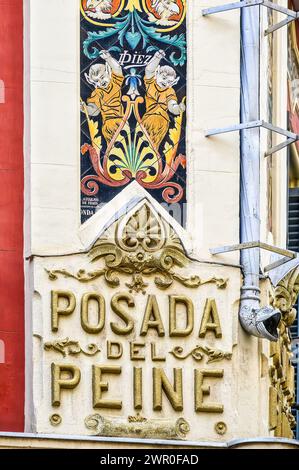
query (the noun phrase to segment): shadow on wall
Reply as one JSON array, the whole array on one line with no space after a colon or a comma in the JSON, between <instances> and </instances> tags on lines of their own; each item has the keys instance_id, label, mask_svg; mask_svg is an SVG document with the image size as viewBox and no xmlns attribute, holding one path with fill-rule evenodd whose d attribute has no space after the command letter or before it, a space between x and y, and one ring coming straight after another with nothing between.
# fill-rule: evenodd
<instances>
[{"instance_id":1,"label":"shadow on wall","mask_svg":"<svg viewBox=\"0 0 299 470\"><path fill-rule=\"evenodd\" d=\"M5 362L5 344L3 340L0 340L0 364L4 364Z\"/></svg>"},{"instance_id":2,"label":"shadow on wall","mask_svg":"<svg viewBox=\"0 0 299 470\"><path fill-rule=\"evenodd\" d=\"M0 104L4 104L5 102L5 85L3 80L0 80Z\"/></svg>"}]
</instances>

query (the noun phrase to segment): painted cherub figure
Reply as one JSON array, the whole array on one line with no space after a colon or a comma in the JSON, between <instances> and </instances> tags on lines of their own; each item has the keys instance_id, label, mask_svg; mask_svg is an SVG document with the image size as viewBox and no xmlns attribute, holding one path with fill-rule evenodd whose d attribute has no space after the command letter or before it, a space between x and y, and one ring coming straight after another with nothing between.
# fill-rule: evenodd
<instances>
[{"instance_id":1,"label":"painted cherub figure","mask_svg":"<svg viewBox=\"0 0 299 470\"><path fill-rule=\"evenodd\" d=\"M111 18L112 0L87 0L85 12L90 18L101 20L105 20Z\"/></svg>"},{"instance_id":2,"label":"painted cherub figure","mask_svg":"<svg viewBox=\"0 0 299 470\"><path fill-rule=\"evenodd\" d=\"M160 62L165 56L165 52L159 49L145 68L145 76L144 80L146 91L145 99L146 107L146 111L142 119L142 123L148 134L157 152L169 129L170 121L169 113L178 116L186 110L184 103L178 104L178 99L175 90L172 88L177 84L179 80L174 69L169 66L160 66Z\"/></svg>"},{"instance_id":3,"label":"painted cherub figure","mask_svg":"<svg viewBox=\"0 0 299 470\"><path fill-rule=\"evenodd\" d=\"M102 50L100 56L106 62L92 65L85 75L87 82L95 88L91 95L87 100L87 106L83 101L81 104L81 110L84 112L86 108L88 116L95 117L101 114L102 122L102 133L108 146L120 125L124 116L124 109L122 103L122 92L121 90L124 78L121 66L116 59L114 59L108 51Z\"/></svg>"},{"instance_id":4,"label":"painted cherub figure","mask_svg":"<svg viewBox=\"0 0 299 470\"><path fill-rule=\"evenodd\" d=\"M156 16L151 13L149 15L149 21L154 22L159 25L166 26L174 25L178 22L169 18L180 14L180 9L177 3L177 0L152 0L151 6L155 12L160 18L156 18Z\"/></svg>"}]
</instances>

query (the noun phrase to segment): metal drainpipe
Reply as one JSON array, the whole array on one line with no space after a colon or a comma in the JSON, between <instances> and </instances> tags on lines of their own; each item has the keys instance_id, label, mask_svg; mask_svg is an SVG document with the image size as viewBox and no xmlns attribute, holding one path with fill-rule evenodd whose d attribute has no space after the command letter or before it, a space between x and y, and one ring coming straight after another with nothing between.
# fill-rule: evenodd
<instances>
[{"instance_id":1,"label":"metal drainpipe","mask_svg":"<svg viewBox=\"0 0 299 470\"><path fill-rule=\"evenodd\" d=\"M260 128L255 128L241 132L241 183L240 206L240 235L241 243L260 240ZM241 262L244 278L241 290L241 298L239 316L242 327L251 335L274 341L278 339L277 328L280 318L280 311L269 306L261 307L260 302L259 274L260 262L260 249L253 249L241 250ZM259 95L260 67L260 7L241 8L241 122L243 123L259 119L260 99Z\"/></svg>"}]
</instances>

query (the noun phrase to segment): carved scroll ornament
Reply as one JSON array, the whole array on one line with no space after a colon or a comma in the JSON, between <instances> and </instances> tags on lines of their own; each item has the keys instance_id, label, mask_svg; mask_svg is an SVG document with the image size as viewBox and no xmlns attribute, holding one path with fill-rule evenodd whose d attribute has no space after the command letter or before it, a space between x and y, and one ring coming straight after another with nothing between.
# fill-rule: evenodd
<instances>
[{"instance_id":1,"label":"carved scroll ornament","mask_svg":"<svg viewBox=\"0 0 299 470\"><path fill-rule=\"evenodd\" d=\"M274 306L280 310L282 315L281 321L279 327L279 338L277 343L271 343L270 351L271 361L269 372L270 378L269 401L269 428L274 431L275 437L284 437L293 438L293 430L296 425L295 419L291 409L295 399L294 368L292 362L294 358L291 345L291 338L289 328L294 322L296 318L296 310L294 306L297 300L299 289L299 266L288 273L275 287L272 301Z\"/></svg>"},{"instance_id":2,"label":"carved scroll ornament","mask_svg":"<svg viewBox=\"0 0 299 470\"><path fill-rule=\"evenodd\" d=\"M189 261L180 240L172 228L159 216L154 213L146 203L129 218L121 218L116 224L106 231L105 236L97 241L88 254L92 263L102 261L102 267L92 271L81 269L75 274L65 269L53 270L47 270L50 280L56 280L59 275L72 278L84 283L103 277L110 287L118 287L120 283L119 275L130 276L131 280L125 284L132 291L145 293L148 284L145 282L145 278L154 275L155 285L160 289L167 289L176 281L189 288L196 288L205 284L215 284L220 290L227 287L227 279L212 277L203 281L198 275L186 276L178 272L178 268L182 268L188 265Z\"/></svg>"},{"instance_id":3,"label":"carved scroll ornament","mask_svg":"<svg viewBox=\"0 0 299 470\"><path fill-rule=\"evenodd\" d=\"M50 342L44 342L44 351L48 351L52 350L59 353L64 357L71 355L76 356L82 353L87 356L94 356L101 351L100 347L97 344L93 343L88 344L86 348L82 348L79 342L74 340L70 340L67 336L65 339L58 340Z\"/></svg>"},{"instance_id":4,"label":"carved scroll ornament","mask_svg":"<svg viewBox=\"0 0 299 470\"><path fill-rule=\"evenodd\" d=\"M164 439L185 439L190 429L188 422L183 418L178 418L177 420L165 419L148 419L140 417L130 417L126 420L122 418L110 417L104 417L99 414L95 414L88 416L85 420L85 426L89 429L93 431L93 435L115 437L130 437Z\"/></svg>"},{"instance_id":5,"label":"carved scroll ornament","mask_svg":"<svg viewBox=\"0 0 299 470\"><path fill-rule=\"evenodd\" d=\"M209 346L202 346L198 345L188 353L184 353L184 349L180 346L175 347L170 353L177 359L182 360L186 359L191 355L195 361L199 361L203 360L204 356L207 356L207 364L220 361L224 359L230 360L232 357L232 353L223 351L218 349L207 347Z\"/></svg>"},{"instance_id":6,"label":"carved scroll ornament","mask_svg":"<svg viewBox=\"0 0 299 470\"><path fill-rule=\"evenodd\" d=\"M282 320L284 324L288 327L292 325L296 318L296 309L293 308L297 300L299 292L299 266L285 276L278 284L275 289L274 294L274 301L273 299L274 306L280 310L282 314Z\"/></svg>"}]
</instances>

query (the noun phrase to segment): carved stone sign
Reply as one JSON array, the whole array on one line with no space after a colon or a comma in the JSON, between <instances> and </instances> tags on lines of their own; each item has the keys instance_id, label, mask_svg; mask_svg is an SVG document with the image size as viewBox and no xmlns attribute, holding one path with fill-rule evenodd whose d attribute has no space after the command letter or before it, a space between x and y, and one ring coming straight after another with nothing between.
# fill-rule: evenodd
<instances>
[{"instance_id":1,"label":"carved stone sign","mask_svg":"<svg viewBox=\"0 0 299 470\"><path fill-rule=\"evenodd\" d=\"M51 258L35 258L35 289L33 323L34 339L34 405L36 412L37 431L108 436L174 439L217 439L229 432L228 413L232 403L233 323L237 320L236 299L238 295L238 285L229 289L231 271L227 267L193 262L187 257L182 243L172 228L147 203L143 203L109 227L100 239L96 241L87 253Z\"/></svg>"}]
</instances>

